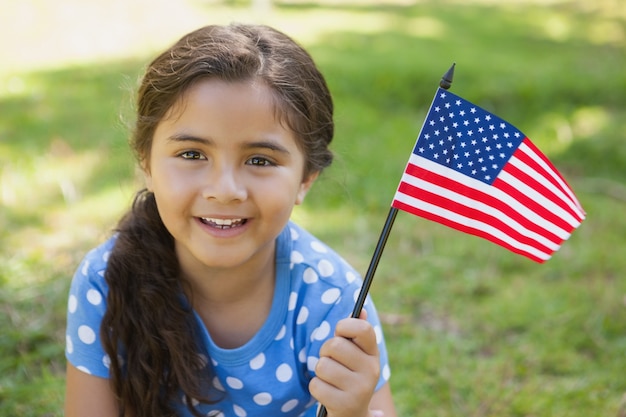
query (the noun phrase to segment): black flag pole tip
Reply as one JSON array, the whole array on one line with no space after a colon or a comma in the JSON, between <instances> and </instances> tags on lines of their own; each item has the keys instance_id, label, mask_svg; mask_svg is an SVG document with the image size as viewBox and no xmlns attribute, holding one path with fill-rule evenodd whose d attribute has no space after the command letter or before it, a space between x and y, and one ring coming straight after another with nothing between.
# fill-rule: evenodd
<instances>
[{"instance_id":1,"label":"black flag pole tip","mask_svg":"<svg viewBox=\"0 0 626 417\"><path fill-rule=\"evenodd\" d=\"M440 85L441 88L448 90L451 86L453 80L454 72L455 67L456 63L453 63L452 65L444 75L443 75L439 85Z\"/></svg>"}]
</instances>

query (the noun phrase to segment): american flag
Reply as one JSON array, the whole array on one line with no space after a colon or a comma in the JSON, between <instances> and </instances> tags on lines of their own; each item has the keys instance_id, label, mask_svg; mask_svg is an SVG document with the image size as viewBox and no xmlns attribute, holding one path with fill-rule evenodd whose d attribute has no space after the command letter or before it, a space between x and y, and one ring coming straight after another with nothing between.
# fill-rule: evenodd
<instances>
[{"instance_id":1,"label":"american flag","mask_svg":"<svg viewBox=\"0 0 626 417\"><path fill-rule=\"evenodd\" d=\"M540 263L548 259L580 224L585 217L585 213L570 187L551 163L530 141L521 131L500 118L446 90L439 88L432 103L392 203L393 207L443 224L458 230L484 238Z\"/></svg>"}]
</instances>

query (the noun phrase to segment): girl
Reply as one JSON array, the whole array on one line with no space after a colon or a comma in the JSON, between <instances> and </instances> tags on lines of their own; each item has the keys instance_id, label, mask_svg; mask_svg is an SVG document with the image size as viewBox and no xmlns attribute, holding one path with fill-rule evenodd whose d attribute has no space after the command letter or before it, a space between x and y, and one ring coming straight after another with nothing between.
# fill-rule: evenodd
<instances>
[{"instance_id":1,"label":"girl","mask_svg":"<svg viewBox=\"0 0 626 417\"><path fill-rule=\"evenodd\" d=\"M356 272L333 251L288 219L295 204L300 204L318 175L333 159L328 147L333 135L332 101L324 79L307 53L287 36L266 26L233 25L204 27L187 35L151 63L138 90L138 113L132 144L146 181L146 189L138 193L129 213L122 219L114 236L87 255L74 276L68 301L66 416L315 416L317 402L326 405L329 417L396 416L388 383L387 355L376 310L369 300L360 320L348 318L361 284Z\"/></svg>"}]
</instances>

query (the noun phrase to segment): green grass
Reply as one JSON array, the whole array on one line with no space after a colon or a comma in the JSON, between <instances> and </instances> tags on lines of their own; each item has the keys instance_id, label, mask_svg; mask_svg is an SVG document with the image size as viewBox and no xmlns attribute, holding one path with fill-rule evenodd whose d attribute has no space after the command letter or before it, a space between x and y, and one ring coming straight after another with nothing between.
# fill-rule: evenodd
<instances>
[{"instance_id":1,"label":"green grass","mask_svg":"<svg viewBox=\"0 0 626 417\"><path fill-rule=\"evenodd\" d=\"M457 63L453 92L495 112L525 132L568 178L589 216L551 260L541 266L482 240L400 212L371 290L383 318L392 367L392 389L401 416L626 417L626 256L626 181L624 135L626 128L626 11L619 1L562 1L556 2L423 1L414 5L282 2L266 20L301 39L322 67L335 98L337 130L334 146L337 162L325 173L293 217L337 249L361 271L365 272L401 173L440 78L453 61ZM138 183L126 142L133 86L149 56L147 52L133 59L103 60L47 69L0 73L0 416L60 416L64 392L64 320L67 288L74 269L87 250L103 238L127 206ZM247 17L241 5L229 12L234 16ZM194 6L209 16L217 6Z\"/></svg>"}]
</instances>

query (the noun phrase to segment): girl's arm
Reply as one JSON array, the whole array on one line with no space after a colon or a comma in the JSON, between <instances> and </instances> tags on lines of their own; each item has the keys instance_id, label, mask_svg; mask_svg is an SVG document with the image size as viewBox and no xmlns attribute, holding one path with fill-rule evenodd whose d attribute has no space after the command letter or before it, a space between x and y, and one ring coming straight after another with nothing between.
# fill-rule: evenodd
<instances>
[{"instance_id":1,"label":"girl's arm","mask_svg":"<svg viewBox=\"0 0 626 417\"><path fill-rule=\"evenodd\" d=\"M396 417L390 388L388 383L375 392L380 373L379 351L374 330L370 323L365 320L366 315L364 310L359 319L350 318L342 320L336 325L335 336L324 343L320 351L320 358L315 368L316 376L309 385L310 392L318 401L326 406L328 417L379 417L382 410L384 417Z\"/></svg>"},{"instance_id":2,"label":"girl's arm","mask_svg":"<svg viewBox=\"0 0 626 417\"><path fill-rule=\"evenodd\" d=\"M66 384L65 417L81 417L85 416L96 417L118 417L118 409L114 394L111 389L109 380L84 373L68 363L67 367Z\"/></svg>"}]
</instances>

